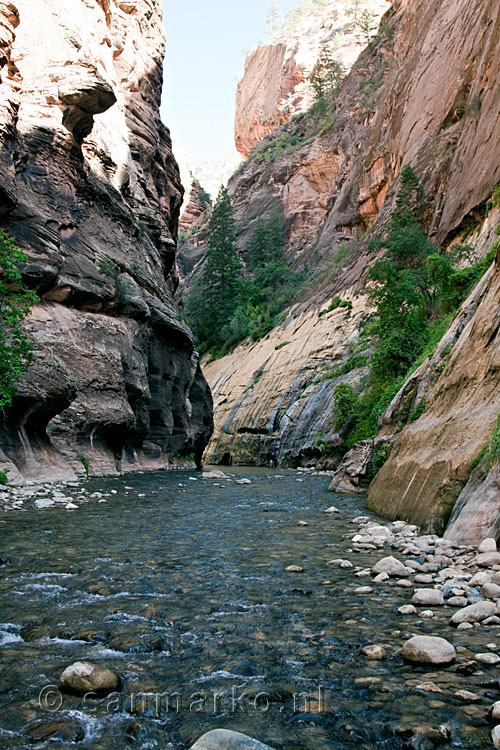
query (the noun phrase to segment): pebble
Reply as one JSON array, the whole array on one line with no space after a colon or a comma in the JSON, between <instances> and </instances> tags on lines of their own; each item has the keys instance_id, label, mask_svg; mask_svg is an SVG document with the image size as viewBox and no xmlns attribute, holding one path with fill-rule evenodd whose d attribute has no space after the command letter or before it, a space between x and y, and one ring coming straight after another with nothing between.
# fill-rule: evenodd
<instances>
[{"instance_id":1,"label":"pebble","mask_svg":"<svg viewBox=\"0 0 500 750\"><path fill-rule=\"evenodd\" d=\"M415 583L422 584L432 584L433 582L433 576L429 574L417 574L415 577Z\"/></svg>"},{"instance_id":2,"label":"pebble","mask_svg":"<svg viewBox=\"0 0 500 750\"><path fill-rule=\"evenodd\" d=\"M487 665L495 665L500 663L500 657L498 654L490 653L479 653L474 656L475 660Z\"/></svg>"},{"instance_id":3,"label":"pebble","mask_svg":"<svg viewBox=\"0 0 500 750\"><path fill-rule=\"evenodd\" d=\"M482 553L497 552L497 544L495 538L487 538L482 541L478 547L478 553Z\"/></svg>"},{"instance_id":4,"label":"pebble","mask_svg":"<svg viewBox=\"0 0 500 750\"><path fill-rule=\"evenodd\" d=\"M300 527L305 527L309 526L309 523L305 521L299 521L297 525Z\"/></svg>"},{"instance_id":5,"label":"pebble","mask_svg":"<svg viewBox=\"0 0 500 750\"><path fill-rule=\"evenodd\" d=\"M359 595L372 593L373 589L373 588L369 586L363 586L356 588L354 591L354 593Z\"/></svg>"},{"instance_id":6,"label":"pebble","mask_svg":"<svg viewBox=\"0 0 500 750\"><path fill-rule=\"evenodd\" d=\"M304 568L300 566L296 565L290 565L285 568L285 572L294 572L299 573L304 572Z\"/></svg>"},{"instance_id":7,"label":"pebble","mask_svg":"<svg viewBox=\"0 0 500 750\"><path fill-rule=\"evenodd\" d=\"M382 572L377 575L373 580L375 583L381 583L386 581L390 578L388 574L386 572Z\"/></svg>"},{"instance_id":8,"label":"pebble","mask_svg":"<svg viewBox=\"0 0 500 750\"><path fill-rule=\"evenodd\" d=\"M500 723L500 701L497 701L492 705L491 710L491 718L495 721L499 721Z\"/></svg>"},{"instance_id":9,"label":"pebble","mask_svg":"<svg viewBox=\"0 0 500 750\"><path fill-rule=\"evenodd\" d=\"M334 506L331 506L324 511L326 513L338 513L340 512L339 509Z\"/></svg>"},{"instance_id":10,"label":"pebble","mask_svg":"<svg viewBox=\"0 0 500 750\"><path fill-rule=\"evenodd\" d=\"M481 591L481 595L485 598L494 599L500 597L500 585L492 582L488 582L482 585Z\"/></svg>"},{"instance_id":11,"label":"pebble","mask_svg":"<svg viewBox=\"0 0 500 750\"><path fill-rule=\"evenodd\" d=\"M420 606L440 606L444 604L443 594L438 589L416 589L412 599L412 604Z\"/></svg>"},{"instance_id":12,"label":"pebble","mask_svg":"<svg viewBox=\"0 0 500 750\"><path fill-rule=\"evenodd\" d=\"M387 653L384 647L377 645L369 645L361 648L361 653L369 659L374 660L382 660L387 657Z\"/></svg>"},{"instance_id":13,"label":"pebble","mask_svg":"<svg viewBox=\"0 0 500 750\"><path fill-rule=\"evenodd\" d=\"M402 605L397 610L399 614L404 615L413 615L417 613L417 608L413 605Z\"/></svg>"},{"instance_id":14,"label":"pebble","mask_svg":"<svg viewBox=\"0 0 500 750\"><path fill-rule=\"evenodd\" d=\"M420 613L421 618L430 619L434 617L434 612L431 610L422 610Z\"/></svg>"},{"instance_id":15,"label":"pebble","mask_svg":"<svg viewBox=\"0 0 500 750\"><path fill-rule=\"evenodd\" d=\"M455 692L454 695L461 700L468 702L478 702L481 700L481 696L470 691L462 689Z\"/></svg>"},{"instance_id":16,"label":"pebble","mask_svg":"<svg viewBox=\"0 0 500 750\"><path fill-rule=\"evenodd\" d=\"M491 736L493 744L495 748L500 748L500 725L496 725L491 732Z\"/></svg>"},{"instance_id":17,"label":"pebble","mask_svg":"<svg viewBox=\"0 0 500 750\"><path fill-rule=\"evenodd\" d=\"M479 622L494 614L496 607L492 602L482 601L469 605L453 614L449 624L456 625L465 622L472 623Z\"/></svg>"}]
</instances>

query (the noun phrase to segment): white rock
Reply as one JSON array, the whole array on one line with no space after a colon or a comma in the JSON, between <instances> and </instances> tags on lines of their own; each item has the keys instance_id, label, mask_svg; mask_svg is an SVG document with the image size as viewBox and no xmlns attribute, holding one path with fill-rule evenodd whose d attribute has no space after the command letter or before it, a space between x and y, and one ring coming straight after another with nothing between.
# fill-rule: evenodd
<instances>
[{"instance_id":1,"label":"white rock","mask_svg":"<svg viewBox=\"0 0 500 750\"><path fill-rule=\"evenodd\" d=\"M495 565L500 565L500 552L487 552L478 555L475 561L478 566L481 567L491 568Z\"/></svg>"},{"instance_id":2,"label":"white rock","mask_svg":"<svg viewBox=\"0 0 500 750\"><path fill-rule=\"evenodd\" d=\"M440 637L426 636L414 636L404 643L402 650L402 655L405 660L413 663L434 664L436 665L452 663L456 658L456 652L454 647L446 640Z\"/></svg>"},{"instance_id":3,"label":"white rock","mask_svg":"<svg viewBox=\"0 0 500 750\"><path fill-rule=\"evenodd\" d=\"M492 583L486 583L482 586L481 593L483 597L487 598L492 599L500 597L500 586L496 583L490 582Z\"/></svg>"},{"instance_id":4,"label":"white rock","mask_svg":"<svg viewBox=\"0 0 500 750\"><path fill-rule=\"evenodd\" d=\"M496 701L492 706L491 711L491 716L494 721L500 721L500 701Z\"/></svg>"},{"instance_id":5,"label":"white rock","mask_svg":"<svg viewBox=\"0 0 500 750\"><path fill-rule=\"evenodd\" d=\"M422 584L432 584L433 582L433 576L429 574L417 574L415 577L415 583Z\"/></svg>"},{"instance_id":6,"label":"white rock","mask_svg":"<svg viewBox=\"0 0 500 750\"><path fill-rule=\"evenodd\" d=\"M361 653L369 659L374 660L381 660L385 659L387 655L386 650L382 646L378 645L369 645L361 648Z\"/></svg>"},{"instance_id":7,"label":"white rock","mask_svg":"<svg viewBox=\"0 0 500 750\"><path fill-rule=\"evenodd\" d=\"M500 655L493 653L479 653L474 656L474 659L482 663L489 665L495 665L500 663Z\"/></svg>"},{"instance_id":8,"label":"white rock","mask_svg":"<svg viewBox=\"0 0 500 750\"><path fill-rule=\"evenodd\" d=\"M305 521L299 521L297 525L300 527L305 527L309 526L309 523Z\"/></svg>"},{"instance_id":9,"label":"white rock","mask_svg":"<svg viewBox=\"0 0 500 750\"><path fill-rule=\"evenodd\" d=\"M52 507L55 505L55 501L53 499L47 498L42 498L34 501L34 507L38 509L43 509L47 508Z\"/></svg>"},{"instance_id":10,"label":"white rock","mask_svg":"<svg viewBox=\"0 0 500 750\"><path fill-rule=\"evenodd\" d=\"M376 583L381 583L387 581L390 577L386 572L382 572L377 575L373 580Z\"/></svg>"},{"instance_id":11,"label":"white rock","mask_svg":"<svg viewBox=\"0 0 500 750\"><path fill-rule=\"evenodd\" d=\"M222 471L217 469L207 472L202 472L202 478L205 479L226 478L227 475Z\"/></svg>"},{"instance_id":12,"label":"white rock","mask_svg":"<svg viewBox=\"0 0 500 750\"><path fill-rule=\"evenodd\" d=\"M304 572L304 568L300 566L296 565L290 565L285 568L285 572L295 572L299 573Z\"/></svg>"},{"instance_id":13,"label":"white rock","mask_svg":"<svg viewBox=\"0 0 500 750\"><path fill-rule=\"evenodd\" d=\"M402 615L413 615L417 613L417 611L416 607L410 604L411 605L403 605L398 608L398 613Z\"/></svg>"},{"instance_id":14,"label":"white rock","mask_svg":"<svg viewBox=\"0 0 500 750\"><path fill-rule=\"evenodd\" d=\"M100 665L89 662L75 662L64 670L60 678L60 685L61 689L79 693L85 693L93 691L97 693L108 693L119 689L120 685L120 679L116 673L109 669Z\"/></svg>"},{"instance_id":15,"label":"white rock","mask_svg":"<svg viewBox=\"0 0 500 750\"><path fill-rule=\"evenodd\" d=\"M252 484L251 480L250 480L247 478L241 478L243 479L238 479L234 482L237 484L244 485L248 485Z\"/></svg>"},{"instance_id":16,"label":"white rock","mask_svg":"<svg viewBox=\"0 0 500 750\"><path fill-rule=\"evenodd\" d=\"M369 586L363 586L356 588L354 591L354 593L359 595L372 593L373 589L373 588Z\"/></svg>"},{"instance_id":17,"label":"white rock","mask_svg":"<svg viewBox=\"0 0 500 750\"><path fill-rule=\"evenodd\" d=\"M481 700L481 696L477 694L471 692L467 690L457 690L454 695L458 698L467 702L478 702Z\"/></svg>"},{"instance_id":18,"label":"white rock","mask_svg":"<svg viewBox=\"0 0 500 750\"><path fill-rule=\"evenodd\" d=\"M203 735L191 748L191 750L273 750L271 747L241 733L224 729L215 729Z\"/></svg>"},{"instance_id":19,"label":"white rock","mask_svg":"<svg viewBox=\"0 0 500 750\"><path fill-rule=\"evenodd\" d=\"M334 506L331 506L324 511L326 513L338 513L340 512L339 509Z\"/></svg>"},{"instance_id":20,"label":"white rock","mask_svg":"<svg viewBox=\"0 0 500 750\"><path fill-rule=\"evenodd\" d=\"M491 734L492 741L495 748L500 748L500 725L497 725L492 729Z\"/></svg>"},{"instance_id":21,"label":"white rock","mask_svg":"<svg viewBox=\"0 0 500 750\"><path fill-rule=\"evenodd\" d=\"M412 599L412 604L420 606L440 606L444 604L443 594L438 589L416 589Z\"/></svg>"},{"instance_id":22,"label":"white rock","mask_svg":"<svg viewBox=\"0 0 500 750\"><path fill-rule=\"evenodd\" d=\"M449 623L453 625L458 625L465 622L471 623L480 622L488 617L492 616L496 610L495 604L487 601L481 601L465 607L454 613Z\"/></svg>"},{"instance_id":23,"label":"white rock","mask_svg":"<svg viewBox=\"0 0 500 750\"><path fill-rule=\"evenodd\" d=\"M468 585L475 586L481 586L485 584L490 582L490 578L491 578L490 574L485 571L480 571L474 575L470 581Z\"/></svg>"},{"instance_id":24,"label":"white rock","mask_svg":"<svg viewBox=\"0 0 500 750\"><path fill-rule=\"evenodd\" d=\"M484 553L495 552L497 551L497 544L495 539L491 538L485 538L478 547L478 554Z\"/></svg>"},{"instance_id":25,"label":"white rock","mask_svg":"<svg viewBox=\"0 0 500 750\"><path fill-rule=\"evenodd\" d=\"M66 504L65 507L66 510L70 510L79 509L79 506L74 503L70 502Z\"/></svg>"},{"instance_id":26,"label":"white rock","mask_svg":"<svg viewBox=\"0 0 500 750\"><path fill-rule=\"evenodd\" d=\"M372 573L376 575L383 572L387 573L390 577L405 577L407 571L405 566L399 560L392 556L388 556L378 561L372 569Z\"/></svg>"},{"instance_id":27,"label":"white rock","mask_svg":"<svg viewBox=\"0 0 500 750\"><path fill-rule=\"evenodd\" d=\"M421 618L430 619L434 617L434 612L431 610L422 610L420 613Z\"/></svg>"}]
</instances>

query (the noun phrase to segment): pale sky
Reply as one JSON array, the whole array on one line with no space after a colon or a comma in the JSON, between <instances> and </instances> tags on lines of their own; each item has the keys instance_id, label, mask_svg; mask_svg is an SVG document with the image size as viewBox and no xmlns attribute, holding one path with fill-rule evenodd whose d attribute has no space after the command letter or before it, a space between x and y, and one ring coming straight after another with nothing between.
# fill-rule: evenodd
<instances>
[{"instance_id":1,"label":"pale sky","mask_svg":"<svg viewBox=\"0 0 500 750\"><path fill-rule=\"evenodd\" d=\"M234 151L233 127L236 78L244 69L244 52L266 39L266 18L270 0L167 0L163 0L164 20L167 36L167 43L162 111L162 119L172 132L172 136L184 146L190 165L223 157ZM278 0L285 15L298 0Z\"/></svg>"}]
</instances>

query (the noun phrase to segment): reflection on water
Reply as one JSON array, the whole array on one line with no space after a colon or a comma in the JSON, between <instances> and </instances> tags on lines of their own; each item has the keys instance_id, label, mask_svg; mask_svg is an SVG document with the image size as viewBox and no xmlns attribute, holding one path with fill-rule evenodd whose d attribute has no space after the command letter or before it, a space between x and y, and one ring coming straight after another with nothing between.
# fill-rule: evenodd
<instances>
[{"instance_id":1,"label":"reflection on water","mask_svg":"<svg viewBox=\"0 0 500 750\"><path fill-rule=\"evenodd\" d=\"M357 554L347 552L354 527L348 521L363 511L361 499L334 497L341 516L322 512L333 501L325 478L307 476L299 483L295 471L280 477L267 471L234 469L234 473L251 478L249 486L221 479L190 479L188 473L157 474L88 482L89 490L118 491L104 504L90 503L73 512L54 509L2 514L0 532L10 561L2 567L0 641L2 660L0 747L15 748L75 747L114 750L118 748L186 748L210 728L223 727L245 732L281 750L402 748L416 725L437 727L441 747L486 748L490 740L484 705L462 705L453 692L478 685L469 674L456 674L453 667L437 672L405 666L397 652L409 631L457 637L447 629L448 610L431 623L397 616L396 608L410 597L388 584L365 596L352 593L363 582L349 570L326 565L334 557L349 557L356 566L368 567L381 553ZM77 660L97 661L120 672L124 683L122 693L97 700L66 696L57 712L42 711L37 701L41 688L56 683L65 666ZM369 661L359 653L367 643L386 643L390 657L384 662ZM411 747L426 749L427 740L413 739ZM292 564L304 568L303 574L283 571ZM437 690L421 690L417 685L432 681ZM308 520L309 527L297 527L299 520Z\"/></svg>"}]
</instances>

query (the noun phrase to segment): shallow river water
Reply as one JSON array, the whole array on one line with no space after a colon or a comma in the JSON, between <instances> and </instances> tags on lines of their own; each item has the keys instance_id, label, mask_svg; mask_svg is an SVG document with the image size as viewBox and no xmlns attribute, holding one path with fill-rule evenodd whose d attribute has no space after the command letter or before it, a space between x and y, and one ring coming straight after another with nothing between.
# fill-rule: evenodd
<instances>
[{"instance_id":1,"label":"shallow river water","mask_svg":"<svg viewBox=\"0 0 500 750\"><path fill-rule=\"evenodd\" d=\"M356 748L403 748L415 726L435 726L442 748L490 747L486 707L498 698L498 669L472 674L456 671L456 665L436 671L405 665L397 651L412 633L442 635L468 649L480 650L495 637L489 632L457 633L448 626L449 607L431 621L397 615L397 607L411 600L411 592L384 583L366 596L353 591L368 582L350 570L326 565L333 558L344 557L365 568L390 552L348 553L349 542L356 529L349 521L364 511L362 498L332 496L326 490L329 479L286 472L230 469L232 481L202 479L200 474L177 472L88 481L87 490L117 491L105 503L89 502L72 512L57 508L4 513L0 516L1 552L8 560L0 569L1 617L0 748L141 748L187 748L204 732L220 727L244 732L280 750L349 750ZM97 700L59 695L53 688L65 667L77 660L95 661L119 671L123 681L121 693ZM369 643L387 644L389 657L383 661L369 661L359 651ZM482 703L465 705L453 695L457 689L474 689L482 694ZM419 750L434 746L419 736L409 745ZM305 569L302 573L284 572L293 563ZM333 501L342 513L324 514ZM252 484L235 484L235 478L248 477ZM463 650L462 662L473 655Z\"/></svg>"}]
</instances>

